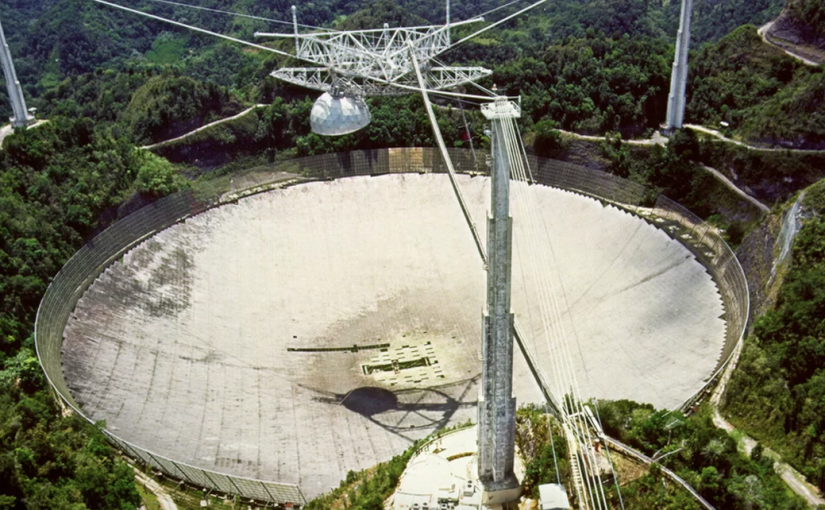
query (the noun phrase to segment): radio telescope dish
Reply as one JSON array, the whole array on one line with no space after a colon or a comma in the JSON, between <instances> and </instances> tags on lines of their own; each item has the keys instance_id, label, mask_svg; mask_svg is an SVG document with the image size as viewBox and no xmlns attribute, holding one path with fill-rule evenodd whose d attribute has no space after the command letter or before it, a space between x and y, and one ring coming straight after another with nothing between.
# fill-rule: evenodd
<instances>
[{"instance_id":1,"label":"radio telescope dish","mask_svg":"<svg viewBox=\"0 0 825 510\"><path fill-rule=\"evenodd\" d=\"M310 114L310 123L312 131L318 135L329 136L338 136L348 134L359 130L367 126L372 119L367 105L362 99L343 95L335 95L325 92L315 101Z\"/></svg>"}]
</instances>

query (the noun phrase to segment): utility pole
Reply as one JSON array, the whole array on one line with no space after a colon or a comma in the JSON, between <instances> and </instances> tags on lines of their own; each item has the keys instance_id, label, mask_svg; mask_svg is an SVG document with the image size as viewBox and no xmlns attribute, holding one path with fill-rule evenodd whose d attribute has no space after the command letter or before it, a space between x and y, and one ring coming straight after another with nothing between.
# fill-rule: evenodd
<instances>
[{"instance_id":1,"label":"utility pole","mask_svg":"<svg viewBox=\"0 0 825 510\"><path fill-rule=\"evenodd\" d=\"M512 219L509 213L510 163L505 135L505 124L520 116L519 107L505 98L497 97L496 102L482 106L482 112L492 123L492 141L493 163L491 171L491 215L488 219L488 233L487 303L483 315L483 362L482 385L478 406L478 473L486 495L490 495L486 502L505 500L518 496L519 483L514 474L516 400L512 393L514 316L511 309L512 235Z\"/></svg>"},{"instance_id":2,"label":"utility pole","mask_svg":"<svg viewBox=\"0 0 825 510\"><path fill-rule=\"evenodd\" d=\"M0 60L2 64L10 100L13 110L14 116L10 119L12 125L15 129L26 126L32 122L33 118L28 112L20 83L17 78L9 48L1 24L0 25Z\"/></svg>"},{"instance_id":3,"label":"utility pole","mask_svg":"<svg viewBox=\"0 0 825 510\"><path fill-rule=\"evenodd\" d=\"M677 35L676 50L672 73L670 95L669 93L666 126L666 131L670 133L677 129L681 129L683 125L686 100L686 89L688 73L688 57L690 41L690 30L693 0L682 0L680 27Z\"/></svg>"}]
</instances>

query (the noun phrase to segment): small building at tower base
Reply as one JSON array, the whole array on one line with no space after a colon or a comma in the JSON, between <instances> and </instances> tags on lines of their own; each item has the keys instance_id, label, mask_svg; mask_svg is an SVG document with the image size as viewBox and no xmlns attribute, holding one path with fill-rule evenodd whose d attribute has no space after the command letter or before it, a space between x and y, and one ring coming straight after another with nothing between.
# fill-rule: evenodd
<instances>
[{"instance_id":1,"label":"small building at tower base","mask_svg":"<svg viewBox=\"0 0 825 510\"><path fill-rule=\"evenodd\" d=\"M540 510L570 510L571 506L564 486L560 484L545 484L539 486L540 502Z\"/></svg>"}]
</instances>

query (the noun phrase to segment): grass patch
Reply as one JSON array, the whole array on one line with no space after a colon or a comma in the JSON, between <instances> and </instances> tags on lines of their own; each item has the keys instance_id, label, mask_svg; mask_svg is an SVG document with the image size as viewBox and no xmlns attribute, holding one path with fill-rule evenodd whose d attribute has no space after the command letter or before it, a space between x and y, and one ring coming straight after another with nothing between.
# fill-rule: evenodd
<instances>
[{"instance_id":1,"label":"grass patch","mask_svg":"<svg viewBox=\"0 0 825 510\"><path fill-rule=\"evenodd\" d=\"M145 56L150 62L163 65L168 64L174 64L178 63L183 59L187 52L186 47L189 42L189 35L176 35L169 32L164 32L156 38L152 45L152 49L146 52Z\"/></svg>"},{"instance_id":2,"label":"grass patch","mask_svg":"<svg viewBox=\"0 0 825 510\"><path fill-rule=\"evenodd\" d=\"M161 510L161 507L157 497L137 480L135 482L135 486L140 496L144 506L148 510Z\"/></svg>"}]
</instances>

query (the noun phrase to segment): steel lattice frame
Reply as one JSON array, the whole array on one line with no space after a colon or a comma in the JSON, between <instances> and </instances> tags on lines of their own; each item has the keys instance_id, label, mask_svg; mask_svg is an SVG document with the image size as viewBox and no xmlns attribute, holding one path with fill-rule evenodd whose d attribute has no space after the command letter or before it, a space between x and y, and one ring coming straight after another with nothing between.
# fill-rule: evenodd
<instances>
[{"instance_id":1,"label":"steel lattice frame","mask_svg":"<svg viewBox=\"0 0 825 510\"><path fill-rule=\"evenodd\" d=\"M283 68L270 73L274 77L295 85L315 90L359 97L370 96L386 96L408 94L410 87L417 87L411 52L424 67L425 78L430 89L437 90L449 89L491 75L492 71L479 67L440 67L427 65L436 57L451 48L451 27L478 22L481 18L440 26L427 26L390 28L385 24L384 28L352 31L331 31L299 34L297 20L293 11L294 34L256 33L256 37L295 38L295 57L320 66L307 68Z\"/></svg>"},{"instance_id":2,"label":"steel lattice frame","mask_svg":"<svg viewBox=\"0 0 825 510\"><path fill-rule=\"evenodd\" d=\"M389 96L410 94L410 87L417 87L417 82L413 74L404 75L400 77L391 84L374 79L359 77L353 77L337 75L328 68L315 67L313 68L283 68L272 72L271 76L283 81L299 86L324 92L330 92L336 87L349 91L359 91L358 95L369 96ZM428 87L433 90L442 90L451 88L475 81L492 74L490 70L480 67L432 67L424 72Z\"/></svg>"}]
</instances>

